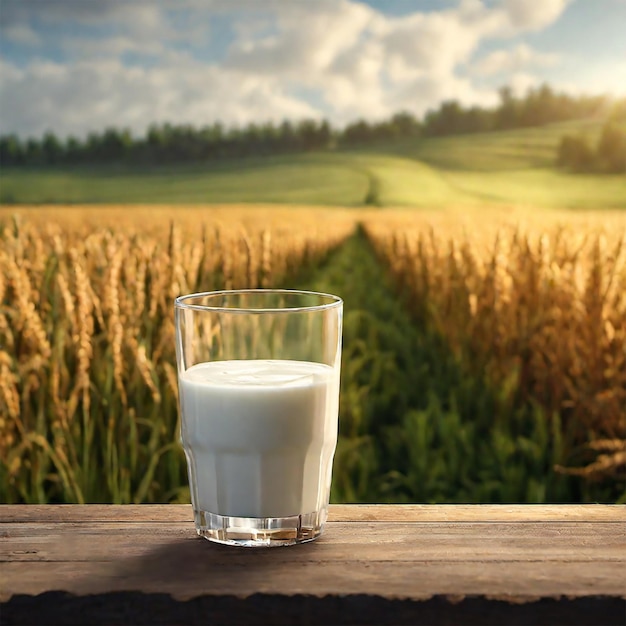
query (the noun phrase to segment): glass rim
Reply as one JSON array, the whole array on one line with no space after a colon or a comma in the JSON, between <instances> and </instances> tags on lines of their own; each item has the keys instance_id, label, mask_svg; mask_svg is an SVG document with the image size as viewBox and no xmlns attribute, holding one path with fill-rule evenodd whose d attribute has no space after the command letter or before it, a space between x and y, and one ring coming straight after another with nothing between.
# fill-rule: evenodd
<instances>
[{"instance_id":1,"label":"glass rim","mask_svg":"<svg viewBox=\"0 0 626 626\"><path fill-rule=\"evenodd\" d=\"M189 310L211 312L226 312L234 314L259 314L270 313L274 314L322 311L337 308L343 306L343 300L338 296L324 292L290 289L233 289L202 292L187 294L176 297L174 302L175 308ZM247 294L265 295L274 294L309 296L315 296L328 299L328 302L307 306L264 307L256 308L240 306L235 307L201 304L194 304L186 301L202 298L230 295L244 295Z\"/></svg>"}]
</instances>

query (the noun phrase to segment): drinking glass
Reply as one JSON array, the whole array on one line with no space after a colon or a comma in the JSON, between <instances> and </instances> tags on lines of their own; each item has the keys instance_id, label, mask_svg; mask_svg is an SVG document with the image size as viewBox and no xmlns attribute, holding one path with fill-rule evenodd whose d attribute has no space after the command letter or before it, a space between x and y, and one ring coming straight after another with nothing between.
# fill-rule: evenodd
<instances>
[{"instance_id":1,"label":"drinking glass","mask_svg":"<svg viewBox=\"0 0 626 626\"><path fill-rule=\"evenodd\" d=\"M343 301L331 294L291 290L260 289L210 292L179 296L175 302L176 347L181 420L181 440L186 456L195 523L198 534L214 542L245 546L284 546L315 540L323 531L329 503L332 466L337 439Z\"/></svg>"}]
</instances>

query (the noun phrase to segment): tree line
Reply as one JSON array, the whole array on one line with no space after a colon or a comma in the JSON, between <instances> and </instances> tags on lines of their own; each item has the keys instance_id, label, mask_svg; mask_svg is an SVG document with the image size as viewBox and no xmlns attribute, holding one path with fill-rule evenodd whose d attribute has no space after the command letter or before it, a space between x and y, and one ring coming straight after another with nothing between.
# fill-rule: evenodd
<instances>
[{"instance_id":1,"label":"tree line","mask_svg":"<svg viewBox=\"0 0 626 626\"><path fill-rule=\"evenodd\" d=\"M573 96L556 92L547 85L529 89L524 96L516 97L509 87L500 89L500 103L494 107L464 106L455 100L445 101L436 109L429 111L420 119L408 111L400 112L383 121L358 120L341 129L333 128L328 121L311 119L294 122L286 120L281 123L251 123L244 127L227 128L220 122L201 127L165 123L151 125L143 136L136 137L128 129L108 128L102 132L93 132L83 139L73 137L61 138L51 131L45 133L43 137L22 139L15 134L0 134L0 163L4 166L41 166L118 163L133 163L151 165L285 154L353 147L405 138L435 137L456 134L486 132L534 126L603 114L612 110L612 116L626 119L626 99L614 102L605 96Z\"/></svg>"},{"instance_id":2,"label":"tree line","mask_svg":"<svg viewBox=\"0 0 626 626\"><path fill-rule=\"evenodd\" d=\"M585 173L601 172L606 173L626 173L626 131L619 128L616 124L608 123L603 126L600 136L595 146L591 142L588 137L581 135L567 135L563 136L559 145L557 159L557 165L574 172Z\"/></svg>"}]
</instances>

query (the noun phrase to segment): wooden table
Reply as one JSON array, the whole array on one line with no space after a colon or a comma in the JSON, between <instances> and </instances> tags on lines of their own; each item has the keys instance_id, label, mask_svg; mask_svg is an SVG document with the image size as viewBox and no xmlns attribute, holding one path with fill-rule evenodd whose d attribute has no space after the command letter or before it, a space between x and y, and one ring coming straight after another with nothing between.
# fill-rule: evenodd
<instances>
[{"instance_id":1,"label":"wooden table","mask_svg":"<svg viewBox=\"0 0 626 626\"><path fill-rule=\"evenodd\" d=\"M626 506L490 506L332 505L325 535L314 543L270 550L217 546L195 535L190 505L115 506L111 505L19 506L3 504L0 508L0 623L5 624L145 624L256 624L626 624Z\"/></svg>"}]
</instances>

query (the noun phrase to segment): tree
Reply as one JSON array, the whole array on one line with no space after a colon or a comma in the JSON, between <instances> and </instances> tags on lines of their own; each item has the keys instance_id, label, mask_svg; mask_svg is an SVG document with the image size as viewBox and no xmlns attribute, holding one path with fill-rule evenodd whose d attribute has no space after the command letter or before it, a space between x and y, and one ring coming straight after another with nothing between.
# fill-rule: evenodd
<instances>
[{"instance_id":1,"label":"tree","mask_svg":"<svg viewBox=\"0 0 626 626\"><path fill-rule=\"evenodd\" d=\"M84 158L84 149L79 140L72 136L70 136L66 141L64 152L64 160L69 163L74 164L80 162L81 158Z\"/></svg>"},{"instance_id":2,"label":"tree","mask_svg":"<svg viewBox=\"0 0 626 626\"><path fill-rule=\"evenodd\" d=\"M292 123L288 120L284 120L280 125L278 131L279 136L278 140L281 152L291 152L297 149L297 137Z\"/></svg>"},{"instance_id":3,"label":"tree","mask_svg":"<svg viewBox=\"0 0 626 626\"><path fill-rule=\"evenodd\" d=\"M346 126L342 134L343 143L347 145L359 145L367 142L371 140L371 130L369 125L366 121L361 119Z\"/></svg>"},{"instance_id":4,"label":"tree","mask_svg":"<svg viewBox=\"0 0 626 626\"><path fill-rule=\"evenodd\" d=\"M5 166L20 165L24 163L25 157L25 151L20 139L14 134L13 134L0 137L0 164Z\"/></svg>"},{"instance_id":5,"label":"tree","mask_svg":"<svg viewBox=\"0 0 626 626\"><path fill-rule=\"evenodd\" d=\"M594 165L594 152L585 137L566 135L561 140L558 151L557 164L562 167L569 169L576 172L583 172L592 170Z\"/></svg>"},{"instance_id":6,"label":"tree","mask_svg":"<svg viewBox=\"0 0 626 626\"><path fill-rule=\"evenodd\" d=\"M132 144L132 138L129 130L119 130L115 128L107 128L101 137L99 149L99 155L102 160L109 162L122 160L129 154Z\"/></svg>"},{"instance_id":7,"label":"tree","mask_svg":"<svg viewBox=\"0 0 626 626\"><path fill-rule=\"evenodd\" d=\"M518 103L513 95L512 89L507 86L499 88L499 93L501 102L499 107L496 111L496 128L501 129L507 129L514 128L518 123Z\"/></svg>"},{"instance_id":8,"label":"tree","mask_svg":"<svg viewBox=\"0 0 626 626\"><path fill-rule=\"evenodd\" d=\"M43 157L45 162L52 165L59 163L63 155L63 148L57 137L51 132L46 132L43 139L42 148Z\"/></svg>"},{"instance_id":9,"label":"tree","mask_svg":"<svg viewBox=\"0 0 626 626\"><path fill-rule=\"evenodd\" d=\"M601 136L598 143L597 152L597 160L600 169L610 173L626 173L626 133L613 124L606 124L603 128Z\"/></svg>"},{"instance_id":10,"label":"tree","mask_svg":"<svg viewBox=\"0 0 626 626\"><path fill-rule=\"evenodd\" d=\"M421 134L421 123L409 112L403 111L393 115L390 121L392 129L393 137L403 138L416 137Z\"/></svg>"},{"instance_id":11,"label":"tree","mask_svg":"<svg viewBox=\"0 0 626 626\"><path fill-rule=\"evenodd\" d=\"M44 160L43 152L41 143L37 140L33 138L29 138L27 141L25 151L25 157L26 162L30 165L41 165Z\"/></svg>"}]
</instances>

